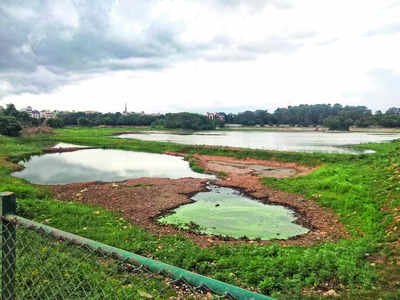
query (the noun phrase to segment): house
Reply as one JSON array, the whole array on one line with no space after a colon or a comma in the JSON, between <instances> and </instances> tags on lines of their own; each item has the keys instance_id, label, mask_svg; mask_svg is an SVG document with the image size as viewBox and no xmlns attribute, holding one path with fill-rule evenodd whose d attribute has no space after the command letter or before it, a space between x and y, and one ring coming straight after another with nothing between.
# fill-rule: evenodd
<instances>
[{"instance_id":1,"label":"house","mask_svg":"<svg viewBox=\"0 0 400 300\"><path fill-rule=\"evenodd\" d=\"M225 120L224 116L216 112L212 113L207 112L206 115L206 117L212 120L219 120L223 121Z\"/></svg>"},{"instance_id":2,"label":"house","mask_svg":"<svg viewBox=\"0 0 400 300\"><path fill-rule=\"evenodd\" d=\"M48 119L53 118L55 118L55 113L48 110L42 110L40 113L40 118Z\"/></svg>"},{"instance_id":3,"label":"house","mask_svg":"<svg viewBox=\"0 0 400 300\"><path fill-rule=\"evenodd\" d=\"M30 112L30 116L34 119L40 119L41 117L41 115L39 111L37 110L33 110Z\"/></svg>"}]
</instances>

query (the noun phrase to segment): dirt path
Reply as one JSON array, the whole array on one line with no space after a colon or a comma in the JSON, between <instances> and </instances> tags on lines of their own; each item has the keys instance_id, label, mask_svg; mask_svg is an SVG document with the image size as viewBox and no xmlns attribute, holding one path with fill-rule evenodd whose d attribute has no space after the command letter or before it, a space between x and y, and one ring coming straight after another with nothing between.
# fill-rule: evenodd
<instances>
[{"instance_id":1,"label":"dirt path","mask_svg":"<svg viewBox=\"0 0 400 300\"><path fill-rule=\"evenodd\" d=\"M91 182L48 186L54 193L56 199L64 201L76 201L88 204L98 205L110 210L118 211L134 224L147 229L152 233L160 235L181 233L202 246L207 246L224 243L236 244L241 243L255 243L268 244L272 241L257 241L235 240L209 235L204 235L177 229L171 225L159 226L154 219L181 205L193 202L190 198L194 193L205 190L209 179L196 179L192 178L174 179L152 178L139 178L113 183ZM260 183L260 177L272 174L276 177L300 176L312 172L315 168L301 166L294 163L285 163L250 159L242 160L226 157L199 155L195 155L198 164L208 171L216 173L223 172L227 175L222 179L212 181L213 184L240 189L244 194L259 199L265 203L280 204L291 208L297 213L298 223L310 229L309 233L287 240L279 240L279 244L292 245L309 245L325 241L331 241L348 236L338 218L333 212L326 208L319 207L313 200L304 198L298 195L272 189ZM186 156L178 153L167 153L182 156Z\"/></svg>"}]
</instances>

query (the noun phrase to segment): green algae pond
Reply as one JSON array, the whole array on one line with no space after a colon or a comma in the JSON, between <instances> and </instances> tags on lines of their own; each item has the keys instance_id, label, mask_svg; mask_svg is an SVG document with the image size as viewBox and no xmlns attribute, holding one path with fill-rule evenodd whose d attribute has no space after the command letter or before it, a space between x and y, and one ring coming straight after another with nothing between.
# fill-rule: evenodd
<instances>
[{"instance_id":1,"label":"green algae pond","mask_svg":"<svg viewBox=\"0 0 400 300\"><path fill-rule=\"evenodd\" d=\"M231 188L220 187L209 185L209 191L201 192L190 198L196 202L189 204L183 205L174 210L169 214L158 219L161 224L171 224L183 229L189 229L198 232L207 234L220 235L235 238L242 238L267 240L276 239L286 239L303 234L307 233L308 229L301 226L295 223L296 217L293 211L283 206L264 204L258 201L245 196L238 191Z\"/></svg>"}]
</instances>

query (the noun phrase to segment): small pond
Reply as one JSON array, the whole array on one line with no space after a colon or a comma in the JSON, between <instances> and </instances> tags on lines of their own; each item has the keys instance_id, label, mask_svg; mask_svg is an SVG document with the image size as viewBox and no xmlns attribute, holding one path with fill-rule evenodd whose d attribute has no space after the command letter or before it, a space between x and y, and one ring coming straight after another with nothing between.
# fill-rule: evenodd
<instances>
[{"instance_id":1,"label":"small pond","mask_svg":"<svg viewBox=\"0 0 400 300\"><path fill-rule=\"evenodd\" d=\"M266 131L210 131L208 132L199 132L191 134L176 134L165 132L148 132L140 134L127 134L119 135L120 138L131 138L150 141L161 141L185 144L200 145L225 146L258 149L285 151L318 152L358 154L374 152L369 150L362 152L345 146L372 142L374 143L388 141L395 139L400 138L400 134L383 134L361 133L352 132L348 133L316 132L288 132Z\"/></svg>"},{"instance_id":2,"label":"small pond","mask_svg":"<svg viewBox=\"0 0 400 300\"><path fill-rule=\"evenodd\" d=\"M47 154L39 156L33 156L28 161L20 163L25 167L22 171L14 172L13 176L26 179L35 184L64 184L80 182L97 181L103 181L107 182L116 181L120 181L131 178L147 177L170 178L174 179L187 177L200 178L216 178L212 175L197 173L191 170L188 163L182 158L168 155L137 152L118 150L90 149L78 150L80 151ZM71 147L76 145L67 145Z\"/></svg>"},{"instance_id":3,"label":"small pond","mask_svg":"<svg viewBox=\"0 0 400 300\"><path fill-rule=\"evenodd\" d=\"M244 196L239 192L233 189L215 186L211 185L208 192L200 192L191 198L194 203L181 206L176 209L170 214L162 217L157 220L162 224L172 224L184 229L190 229L203 233L227 236L235 238L240 238L244 236L250 239L254 239L259 238L263 240L278 239L285 239L306 233L308 229L292 222L296 220L293 210L277 205L267 205L260 202Z\"/></svg>"}]
</instances>

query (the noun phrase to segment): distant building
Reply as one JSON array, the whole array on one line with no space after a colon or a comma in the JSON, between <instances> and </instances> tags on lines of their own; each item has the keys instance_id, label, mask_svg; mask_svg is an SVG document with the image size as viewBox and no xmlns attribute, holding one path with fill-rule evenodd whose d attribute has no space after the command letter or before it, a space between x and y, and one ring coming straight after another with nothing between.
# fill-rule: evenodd
<instances>
[{"instance_id":1,"label":"distant building","mask_svg":"<svg viewBox=\"0 0 400 300\"><path fill-rule=\"evenodd\" d=\"M125 103L124 111L122 113L123 115L127 115L128 114L127 103Z\"/></svg>"},{"instance_id":2,"label":"distant building","mask_svg":"<svg viewBox=\"0 0 400 300\"><path fill-rule=\"evenodd\" d=\"M99 112L95 111L87 110L89 111L84 111L85 114L95 114Z\"/></svg>"},{"instance_id":3,"label":"distant building","mask_svg":"<svg viewBox=\"0 0 400 300\"><path fill-rule=\"evenodd\" d=\"M30 112L30 116L34 119L40 119L40 112L37 110L33 110Z\"/></svg>"},{"instance_id":4,"label":"distant building","mask_svg":"<svg viewBox=\"0 0 400 300\"><path fill-rule=\"evenodd\" d=\"M42 113L37 110L35 110L30 106L25 107L27 108L22 109L22 111L27 113L31 118L37 119L44 118L42 115Z\"/></svg>"},{"instance_id":5,"label":"distant building","mask_svg":"<svg viewBox=\"0 0 400 300\"><path fill-rule=\"evenodd\" d=\"M216 112L212 113L207 112L206 115L206 117L212 120L219 120L223 121L225 120L224 116Z\"/></svg>"},{"instance_id":6,"label":"distant building","mask_svg":"<svg viewBox=\"0 0 400 300\"><path fill-rule=\"evenodd\" d=\"M42 110L40 113L40 118L47 119L55 118L56 116L56 114L55 113L50 111L51 110Z\"/></svg>"}]
</instances>

